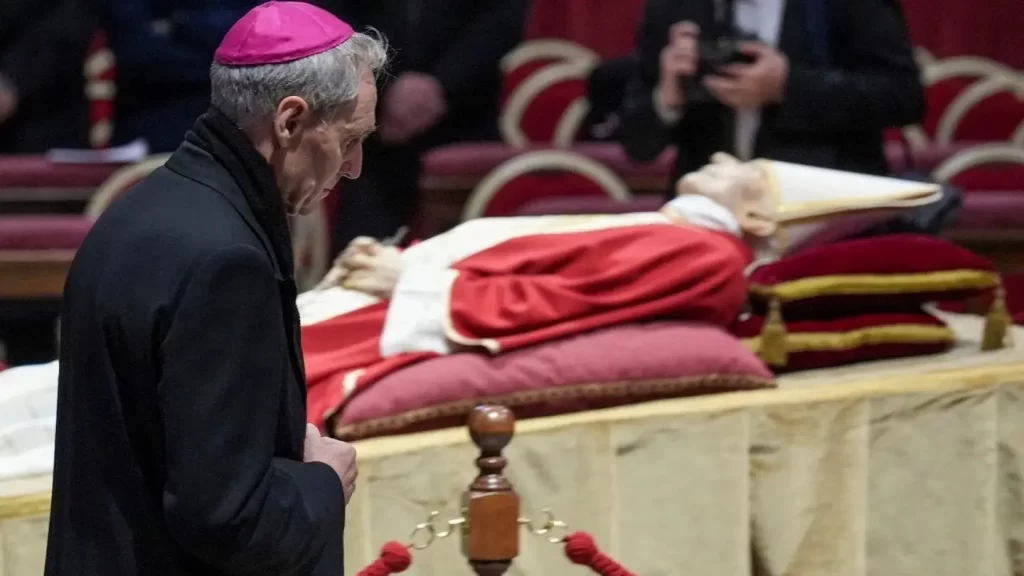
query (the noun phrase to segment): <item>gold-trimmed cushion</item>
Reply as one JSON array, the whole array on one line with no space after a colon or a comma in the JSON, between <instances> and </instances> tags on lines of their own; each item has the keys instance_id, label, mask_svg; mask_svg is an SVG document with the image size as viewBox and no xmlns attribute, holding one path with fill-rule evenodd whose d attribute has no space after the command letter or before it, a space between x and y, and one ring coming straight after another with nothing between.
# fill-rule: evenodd
<instances>
[{"instance_id":1,"label":"gold-trimmed cushion","mask_svg":"<svg viewBox=\"0 0 1024 576\"><path fill-rule=\"evenodd\" d=\"M938 318L922 310L905 312L868 313L831 319L788 322L781 340L784 346L783 362L772 366L777 373L841 366L858 362L916 356L944 352L955 343L955 333ZM766 321L764 316L748 316L736 324L734 333L749 350L765 357L766 340L763 335Z\"/></svg>"},{"instance_id":2,"label":"gold-trimmed cushion","mask_svg":"<svg viewBox=\"0 0 1024 576\"><path fill-rule=\"evenodd\" d=\"M833 243L812 248L756 268L748 277L751 302L757 310L765 310L770 301L777 300L787 319L818 318L875 310L901 310L914 309L925 303L938 300L952 300L979 295L999 286L1000 279L991 262L963 248L938 238L911 234L895 234Z\"/></svg>"}]
</instances>

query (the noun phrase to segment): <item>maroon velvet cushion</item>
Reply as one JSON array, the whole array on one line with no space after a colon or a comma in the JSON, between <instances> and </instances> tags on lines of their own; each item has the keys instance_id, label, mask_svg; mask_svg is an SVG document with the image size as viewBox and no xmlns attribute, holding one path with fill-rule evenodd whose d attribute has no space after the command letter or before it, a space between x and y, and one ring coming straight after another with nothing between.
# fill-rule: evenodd
<instances>
[{"instance_id":1,"label":"maroon velvet cushion","mask_svg":"<svg viewBox=\"0 0 1024 576\"><path fill-rule=\"evenodd\" d=\"M808 249L756 268L748 277L751 302L757 311L763 310L774 297L778 299L788 320L800 318L824 318L874 311L916 308L930 301L969 298L988 293L997 285L999 276L990 261L961 247L939 238L913 234L893 234L845 241Z\"/></svg>"},{"instance_id":2,"label":"maroon velvet cushion","mask_svg":"<svg viewBox=\"0 0 1024 576\"><path fill-rule=\"evenodd\" d=\"M0 250L76 250L92 226L92 220L82 215L19 215L15 216L0 216Z\"/></svg>"},{"instance_id":3,"label":"maroon velvet cushion","mask_svg":"<svg viewBox=\"0 0 1024 576\"><path fill-rule=\"evenodd\" d=\"M469 411L480 402L508 405L521 418L572 412L671 397L774 387L771 372L731 335L718 327L678 322L659 322L618 326L510 352L494 357L469 352L436 358L405 368L375 383L348 403L332 424L336 437L351 439L461 425Z\"/></svg>"},{"instance_id":4,"label":"maroon velvet cushion","mask_svg":"<svg viewBox=\"0 0 1024 576\"><path fill-rule=\"evenodd\" d=\"M787 353L785 365L772 367L779 373L841 366L861 362L908 357L945 352L955 343L956 334L939 319L921 310L909 310L901 312L869 313L834 318L787 322L784 343ZM763 316L754 315L738 320L732 331L751 349L759 350L762 344L762 332L765 320Z\"/></svg>"},{"instance_id":5,"label":"maroon velvet cushion","mask_svg":"<svg viewBox=\"0 0 1024 576\"><path fill-rule=\"evenodd\" d=\"M123 166L119 164L69 164L51 163L43 156L0 156L0 188L65 188L98 187L118 169Z\"/></svg>"}]
</instances>

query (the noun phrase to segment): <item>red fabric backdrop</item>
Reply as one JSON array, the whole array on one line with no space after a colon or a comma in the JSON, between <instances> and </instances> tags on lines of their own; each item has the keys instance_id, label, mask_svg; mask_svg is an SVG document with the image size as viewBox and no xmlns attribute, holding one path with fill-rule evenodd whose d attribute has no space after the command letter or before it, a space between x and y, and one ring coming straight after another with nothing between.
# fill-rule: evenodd
<instances>
[{"instance_id":1,"label":"red fabric backdrop","mask_svg":"<svg viewBox=\"0 0 1024 576\"><path fill-rule=\"evenodd\" d=\"M1024 13L1024 3L1020 0L902 0L915 44L926 48L939 58L960 55L977 55L997 60L1018 68L1024 69ZM642 13L644 0L544 0L533 3L527 34L528 38L564 38L592 48L605 58L628 53L632 48L636 25Z\"/></svg>"},{"instance_id":2,"label":"red fabric backdrop","mask_svg":"<svg viewBox=\"0 0 1024 576\"><path fill-rule=\"evenodd\" d=\"M1018 69L1024 69L1024 35L1020 32L1024 27L1024 3L1018 0L902 0L913 39L916 45L923 46L938 57L965 55L981 56L1002 62Z\"/></svg>"},{"instance_id":3,"label":"red fabric backdrop","mask_svg":"<svg viewBox=\"0 0 1024 576\"><path fill-rule=\"evenodd\" d=\"M632 51L636 26L642 14L645 0L539 0L531 3L531 14L527 24L527 39L550 38L560 38L572 41L595 50L600 56L607 58L627 54Z\"/></svg>"}]
</instances>

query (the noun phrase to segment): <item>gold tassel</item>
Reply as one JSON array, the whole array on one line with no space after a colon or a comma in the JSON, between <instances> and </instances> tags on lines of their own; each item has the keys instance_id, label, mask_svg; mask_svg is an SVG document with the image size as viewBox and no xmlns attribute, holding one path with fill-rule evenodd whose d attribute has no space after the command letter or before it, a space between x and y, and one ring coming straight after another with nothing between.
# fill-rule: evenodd
<instances>
[{"instance_id":1,"label":"gold tassel","mask_svg":"<svg viewBox=\"0 0 1024 576\"><path fill-rule=\"evenodd\" d=\"M788 356L786 346L786 330L781 311L781 305L778 298L773 296L769 303L769 309L762 330L760 339L759 356L768 366L783 367L788 363Z\"/></svg>"},{"instance_id":2,"label":"gold tassel","mask_svg":"<svg viewBox=\"0 0 1024 576\"><path fill-rule=\"evenodd\" d=\"M994 297L985 319L982 344L982 350L986 351L1002 349L1006 343L1006 338L1011 322L1005 301L1005 292L1001 280L996 285Z\"/></svg>"}]
</instances>

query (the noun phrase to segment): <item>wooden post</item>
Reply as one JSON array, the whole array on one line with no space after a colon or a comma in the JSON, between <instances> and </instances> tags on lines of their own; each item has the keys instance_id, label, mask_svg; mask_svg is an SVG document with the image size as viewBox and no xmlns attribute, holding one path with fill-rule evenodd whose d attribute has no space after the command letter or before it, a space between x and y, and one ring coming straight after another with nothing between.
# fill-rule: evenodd
<instances>
[{"instance_id":1,"label":"wooden post","mask_svg":"<svg viewBox=\"0 0 1024 576\"><path fill-rule=\"evenodd\" d=\"M470 415L468 427L473 440L480 451L480 455L475 462L480 472L463 495L462 505L465 522L462 543L463 553L478 576L503 576L519 552L519 498L503 473L507 462L502 453L514 434L514 416L506 407L482 405L475 408Z\"/></svg>"}]
</instances>

